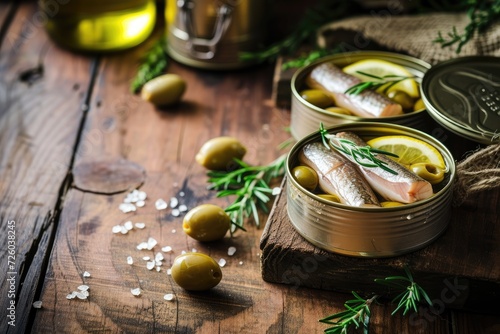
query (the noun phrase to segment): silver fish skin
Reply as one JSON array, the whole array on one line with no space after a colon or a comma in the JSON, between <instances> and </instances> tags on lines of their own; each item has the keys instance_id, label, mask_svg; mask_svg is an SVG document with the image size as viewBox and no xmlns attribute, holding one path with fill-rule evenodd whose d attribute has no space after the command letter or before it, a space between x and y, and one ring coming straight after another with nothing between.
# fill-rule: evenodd
<instances>
[{"instance_id":1,"label":"silver fish skin","mask_svg":"<svg viewBox=\"0 0 500 334\"><path fill-rule=\"evenodd\" d=\"M328 149L321 143L316 142L305 145L299 155L299 159L301 163L314 169L318 174L320 187L326 192L338 196L343 204L359 207L380 207L379 202L375 194L354 164L333 149Z\"/></svg>"},{"instance_id":2,"label":"silver fish skin","mask_svg":"<svg viewBox=\"0 0 500 334\"><path fill-rule=\"evenodd\" d=\"M412 172L400 164L383 154L377 154L376 158L386 163L389 168L397 172L397 176L379 167L365 167L355 164L362 173L370 185L380 196L389 201L393 201L408 204L431 197L433 193L432 185L427 181ZM368 146L359 136L351 132L340 132L335 135L335 137L330 139L333 144L340 145L334 138L341 138L349 140L360 146Z\"/></svg>"},{"instance_id":3,"label":"silver fish skin","mask_svg":"<svg viewBox=\"0 0 500 334\"><path fill-rule=\"evenodd\" d=\"M349 88L363 81L356 77L342 71L342 69L329 62L326 62L315 67L306 79L307 84L311 87L325 91L332 95L337 106L344 108L350 111L354 114L361 117L379 117L400 115L403 114L402 106L392 101L388 98L372 90L366 90L361 93L356 95L343 93Z\"/></svg>"}]
</instances>

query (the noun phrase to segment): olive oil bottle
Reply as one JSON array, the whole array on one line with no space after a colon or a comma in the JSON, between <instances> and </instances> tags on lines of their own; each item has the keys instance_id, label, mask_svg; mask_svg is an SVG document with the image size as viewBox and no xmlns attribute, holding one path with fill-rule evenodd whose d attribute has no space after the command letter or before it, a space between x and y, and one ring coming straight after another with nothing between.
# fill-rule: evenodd
<instances>
[{"instance_id":1,"label":"olive oil bottle","mask_svg":"<svg viewBox=\"0 0 500 334\"><path fill-rule=\"evenodd\" d=\"M144 41L151 33L155 24L156 13L155 0L59 0L39 0L39 7L47 16L46 30L54 41L64 47L78 51L101 52L123 50L137 45Z\"/></svg>"}]
</instances>

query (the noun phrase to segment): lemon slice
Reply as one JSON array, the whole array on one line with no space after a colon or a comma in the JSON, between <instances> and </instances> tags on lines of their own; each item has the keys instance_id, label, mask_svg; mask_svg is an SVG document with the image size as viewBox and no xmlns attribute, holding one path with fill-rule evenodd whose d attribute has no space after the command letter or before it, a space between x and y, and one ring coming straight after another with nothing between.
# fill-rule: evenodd
<instances>
[{"instance_id":1,"label":"lemon slice","mask_svg":"<svg viewBox=\"0 0 500 334\"><path fill-rule=\"evenodd\" d=\"M393 75L409 77L413 77L413 75L405 68L397 64L388 61L377 59L367 59L358 61L343 68L343 71L348 74L355 76L364 81L374 81L375 79L357 72L362 72L380 77L383 77L389 75ZM403 91L410 95L413 99L419 97L419 90L418 85L414 79L406 79L388 88L388 92L396 90Z\"/></svg>"},{"instance_id":2,"label":"lemon slice","mask_svg":"<svg viewBox=\"0 0 500 334\"><path fill-rule=\"evenodd\" d=\"M443 158L440 152L433 146L421 140L407 136L393 135L395 136L382 136L368 141L367 144L372 147L378 149L390 152L398 155L400 158L390 157L393 159L403 165L408 167L409 166L416 163L429 163L444 169L446 166Z\"/></svg>"}]
</instances>

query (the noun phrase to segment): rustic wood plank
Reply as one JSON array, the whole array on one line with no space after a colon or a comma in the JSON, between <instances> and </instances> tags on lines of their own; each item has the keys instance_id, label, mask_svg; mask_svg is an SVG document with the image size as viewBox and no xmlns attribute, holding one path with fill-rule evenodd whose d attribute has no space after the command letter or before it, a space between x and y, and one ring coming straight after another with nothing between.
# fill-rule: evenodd
<instances>
[{"instance_id":1,"label":"rustic wood plank","mask_svg":"<svg viewBox=\"0 0 500 334\"><path fill-rule=\"evenodd\" d=\"M399 274L406 263L412 270L417 280L434 296L439 299L445 299L446 308L462 308L477 311L500 311L495 305L495 299L500 287L500 261L499 257L500 219L498 212L500 197L498 189L477 195L460 207L453 210L451 223L445 234L432 244L422 250L403 256L385 259L368 259L347 257L321 250L304 240L295 230L289 220L286 210L286 200L283 194L278 197L268 222L261 242L263 278L267 281L345 292L355 289L365 293L374 291L382 294L385 290L372 280ZM456 295L442 295L447 291L451 291L453 287L457 287ZM310 271L305 279L300 274Z\"/></svg>"},{"instance_id":2,"label":"rustic wood plank","mask_svg":"<svg viewBox=\"0 0 500 334\"><path fill-rule=\"evenodd\" d=\"M22 333L27 328L32 304L39 288L38 281L43 274L43 266L50 249L58 211L59 194L66 178L78 132L82 112L80 107L89 78L89 63L87 59L62 52L51 45L42 29L33 19L37 9L35 3L22 3L5 35L0 52L0 220L1 235L0 242L1 250L7 250L8 243L7 234L8 221L15 221L15 262L12 269L7 269L7 252L1 252L0 259L3 269L0 275L1 282L5 282L10 272L14 272L15 300L7 296L11 284L0 284L1 312L0 332ZM15 327L7 325L6 317L7 308L12 300L16 302Z\"/></svg>"}]
</instances>

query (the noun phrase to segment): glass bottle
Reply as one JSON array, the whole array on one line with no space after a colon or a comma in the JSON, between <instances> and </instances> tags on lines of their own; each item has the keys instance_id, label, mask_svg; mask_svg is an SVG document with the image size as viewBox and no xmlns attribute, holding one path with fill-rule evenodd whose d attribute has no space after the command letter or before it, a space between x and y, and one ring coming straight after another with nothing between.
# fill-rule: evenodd
<instances>
[{"instance_id":1,"label":"glass bottle","mask_svg":"<svg viewBox=\"0 0 500 334\"><path fill-rule=\"evenodd\" d=\"M155 24L156 13L155 0L39 0L39 7L47 16L46 28L52 39L62 46L74 50L95 52L123 50L137 45L144 41L151 33Z\"/></svg>"}]
</instances>

